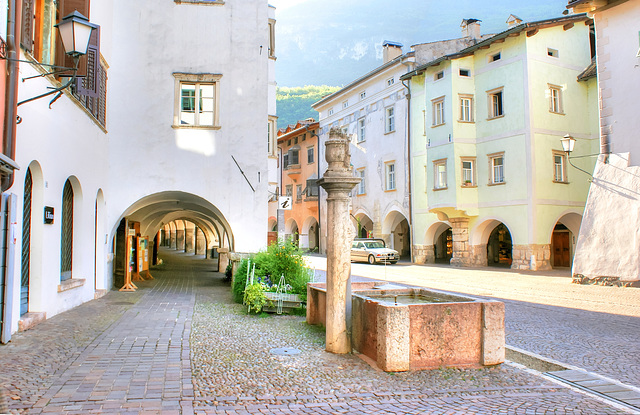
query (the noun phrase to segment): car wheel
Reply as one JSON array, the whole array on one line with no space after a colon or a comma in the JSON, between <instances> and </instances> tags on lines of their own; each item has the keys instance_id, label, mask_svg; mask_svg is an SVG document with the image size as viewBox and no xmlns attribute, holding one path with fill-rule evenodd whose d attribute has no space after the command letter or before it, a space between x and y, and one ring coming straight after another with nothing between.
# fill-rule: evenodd
<instances>
[{"instance_id":1,"label":"car wheel","mask_svg":"<svg viewBox=\"0 0 640 415\"><path fill-rule=\"evenodd\" d=\"M398 262L396 261L390 261L391 264L395 264Z\"/></svg>"},{"instance_id":2,"label":"car wheel","mask_svg":"<svg viewBox=\"0 0 640 415\"><path fill-rule=\"evenodd\" d=\"M373 255L369 255L368 259L368 263L371 264L375 264L375 257Z\"/></svg>"}]
</instances>

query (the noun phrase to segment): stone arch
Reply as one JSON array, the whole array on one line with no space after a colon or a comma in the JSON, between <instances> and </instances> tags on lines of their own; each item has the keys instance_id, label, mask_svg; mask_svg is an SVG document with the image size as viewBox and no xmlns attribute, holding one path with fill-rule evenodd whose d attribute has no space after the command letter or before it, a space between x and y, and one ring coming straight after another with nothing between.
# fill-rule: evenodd
<instances>
[{"instance_id":1,"label":"stone arch","mask_svg":"<svg viewBox=\"0 0 640 415\"><path fill-rule=\"evenodd\" d=\"M549 233L548 238L550 245L549 261L551 266L555 268L566 268L571 267L575 250L576 238L579 233L582 217L582 215L574 210L570 210L562 213L557 219Z\"/></svg>"},{"instance_id":2,"label":"stone arch","mask_svg":"<svg viewBox=\"0 0 640 415\"><path fill-rule=\"evenodd\" d=\"M435 222L427 229L425 237L426 245L431 247L431 249L427 248L427 253L428 257L426 262L441 263L449 264L453 255L453 244L452 227L450 223L446 222Z\"/></svg>"},{"instance_id":3,"label":"stone arch","mask_svg":"<svg viewBox=\"0 0 640 415\"><path fill-rule=\"evenodd\" d=\"M303 223L302 230L300 237L300 247L305 249L312 250L319 249L319 234L318 223L317 219L313 216L308 216Z\"/></svg>"},{"instance_id":4,"label":"stone arch","mask_svg":"<svg viewBox=\"0 0 640 415\"><path fill-rule=\"evenodd\" d=\"M410 230L408 222L405 216L397 207L393 207L386 215L383 221L382 228L382 237L390 248L397 250L401 256L405 256L410 255L411 243Z\"/></svg>"},{"instance_id":5,"label":"stone arch","mask_svg":"<svg viewBox=\"0 0 640 415\"><path fill-rule=\"evenodd\" d=\"M365 208L360 207L351 216L352 221L356 237L365 238L373 235L374 223L369 212Z\"/></svg>"}]
</instances>

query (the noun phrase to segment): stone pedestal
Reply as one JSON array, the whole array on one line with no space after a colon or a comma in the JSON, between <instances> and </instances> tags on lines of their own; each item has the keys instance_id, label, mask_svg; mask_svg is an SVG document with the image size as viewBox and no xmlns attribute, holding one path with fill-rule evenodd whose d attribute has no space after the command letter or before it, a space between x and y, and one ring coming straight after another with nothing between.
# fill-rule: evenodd
<instances>
[{"instance_id":1,"label":"stone pedestal","mask_svg":"<svg viewBox=\"0 0 640 415\"><path fill-rule=\"evenodd\" d=\"M327 283L326 316L326 350L333 353L351 353L351 346L347 326L348 311L351 302L349 282L351 265L350 260L350 246L354 236L349 215L349 193L356 184L360 182L360 178L354 177L350 163L349 142L345 135L337 129L331 129L329 139L325 143L328 168L318 183L327 193L327 271L326 275Z\"/></svg>"},{"instance_id":2,"label":"stone pedestal","mask_svg":"<svg viewBox=\"0 0 640 415\"><path fill-rule=\"evenodd\" d=\"M435 254L434 245L423 245L413 244L413 258L414 258L413 262L419 264L435 263Z\"/></svg>"},{"instance_id":3,"label":"stone pedestal","mask_svg":"<svg viewBox=\"0 0 640 415\"><path fill-rule=\"evenodd\" d=\"M227 248L217 248L218 256L218 272L220 272L224 273L229 263L229 249Z\"/></svg>"},{"instance_id":4,"label":"stone pedestal","mask_svg":"<svg viewBox=\"0 0 640 415\"><path fill-rule=\"evenodd\" d=\"M551 258L551 248L549 244L531 244L529 245L514 245L512 248L512 269L527 270L531 270L535 271L540 270L552 270L550 256Z\"/></svg>"},{"instance_id":5,"label":"stone pedestal","mask_svg":"<svg viewBox=\"0 0 640 415\"><path fill-rule=\"evenodd\" d=\"M452 266L465 267L471 266L471 256L469 250L469 235L468 228L469 218L450 218L449 221L452 228L452 235L453 249L451 261L450 262Z\"/></svg>"}]
</instances>

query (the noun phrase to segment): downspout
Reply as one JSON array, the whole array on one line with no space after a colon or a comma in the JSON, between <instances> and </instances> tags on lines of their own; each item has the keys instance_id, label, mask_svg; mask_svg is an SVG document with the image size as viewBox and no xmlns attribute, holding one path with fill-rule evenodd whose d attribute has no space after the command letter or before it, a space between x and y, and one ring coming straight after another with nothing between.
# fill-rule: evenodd
<instances>
[{"instance_id":1,"label":"downspout","mask_svg":"<svg viewBox=\"0 0 640 415\"><path fill-rule=\"evenodd\" d=\"M409 211L410 243L410 254L411 262L414 263L414 252L413 245L415 244L414 233L414 228L412 222L412 199L411 162L411 122L410 124L411 116L411 90L409 84L408 86L403 79L402 84L407 90L406 98L407 100L407 142L407 163L408 181Z\"/></svg>"},{"instance_id":2,"label":"downspout","mask_svg":"<svg viewBox=\"0 0 640 415\"><path fill-rule=\"evenodd\" d=\"M7 32L7 39L6 43L7 57L6 61L7 69L7 88L5 96L5 106L2 153L12 160L15 160L16 113L17 109L18 68L18 50L19 44L17 39L18 27L17 22L20 15L20 8L18 5L18 0L9 0L8 5ZM0 186L2 192L4 192L12 186L14 181L14 173L12 172L2 178Z\"/></svg>"},{"instance_id":3,"label":"downspout","mask_svg":"<svg viewBox=\"0 0 640 415\"><path fill-rule=\"evenodd\" d=\"M321 219L321 200L320 193L321 191L320 186L317 185L317 182L320 178L320 159L321 161L320 153L321 149L320 148L320 136L315 133L318 151L316 163L317 165L317 175L316 184L318 195L318 201L317 199L318 207L318 222L317 220L318 226L317 232L318 246L318 254L322 253L321 252L320 246L321 236L321 230L320 232L321 226L320 227ZM320 128L318 124L318 129Z\"/></svg>"}]
</instances>

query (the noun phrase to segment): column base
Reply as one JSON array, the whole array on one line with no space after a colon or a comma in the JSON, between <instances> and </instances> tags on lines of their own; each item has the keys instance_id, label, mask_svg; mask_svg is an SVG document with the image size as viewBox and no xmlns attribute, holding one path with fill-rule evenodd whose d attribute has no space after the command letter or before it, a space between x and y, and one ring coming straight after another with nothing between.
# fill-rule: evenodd
<instances>
[{"instance_id":1,"label":"column base","mask_svg":"<svg viewBox=\"0 0 640 415\"><path fill-rule=\"evenodd\" d=\"M550 258L551 250L550 244L531 244L527 245L514 245L512 248L512 269L537 271L538 270L552 270Z\"/></svg>"},{"instance_id":2,"label":"column base","mask_svg":"<svg viewBox=\"0 0 640 415\"><path fill-rule=\"evenodd\" d=\"M413 252L414 263L420 264L435 263L435 254L434 245L419 245L415 244L412 246Z\"/></svg>"}]
</instances>

